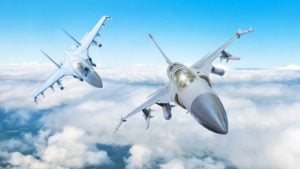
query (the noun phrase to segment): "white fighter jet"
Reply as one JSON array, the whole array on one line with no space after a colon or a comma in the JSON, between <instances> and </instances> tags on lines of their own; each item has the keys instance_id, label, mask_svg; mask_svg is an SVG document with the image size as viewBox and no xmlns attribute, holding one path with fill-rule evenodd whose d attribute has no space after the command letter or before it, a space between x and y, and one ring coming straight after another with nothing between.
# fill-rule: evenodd
<instances>
[{"instance_id":1,"label":"white fighter jet","mask_svg":"<svg viewBox=\"0 0 300 169\"><path fill-rule=\"evenodd\" d=\"M209 74L212 73L222 76L225 72L224 70L213 66L212 63L217 57L230 60L237 60L237 58L233 58L233 56L224 51L231 43L245 34L252 32L253 31L250 27L247 31L239 31L230 39L212 53L202 58L192 65L190 66L186 66L181 63L171 61L159 46L151 35L149 35L152 40L168 64L167 73L170 82L162 88L151 95L149 97L145 102L124 117L121 117L121 120L116 129L116 132L123 122L127 121L127 119L139 112L143 112L146 122L146 130L149 126L150 120L153 116L151 114L152 111L150 107L155 104L161 107L163 112L164 118L167 120L171 119L171 109L174 107L173 102L190 112L195 119L202 125L212 131L221 134L228 134L228 122L226 113L222 103L212 88L210 83Z\"/></svg>"},{"instance_id":2,"label":"white fighter jet","mask_svg":"<svg viewBox=\"0 0 300 169\"><path fill-rule=\"evenodd\" d=\"M105 20L112 18L109 16L103 16L94 27L91 31L86 34L80 41L78 41L66 31L62 29L70 38L76 42L76 46L71 47L70 49L65 52L65 56L64 61L60 64L54 61L51 57L41 50L41 51L50 61L54 63L57 69L48 79L38 90L34 96L34 102L37 102L37 98L41 95L44 96L44 91L50 87L54 92L54 86L56 83L61 90L65 89L64 88L61 83L61 79L65 76L73 76L81 81L85 81L91 85L98 88L102 88L103 86L101 78L93 68L96 66L89 54L89 49L92 44L99 47L103 46L97 42L97 37L100 36L99 32L101 28L105 25Z\"/></svg>"}]
</instances>

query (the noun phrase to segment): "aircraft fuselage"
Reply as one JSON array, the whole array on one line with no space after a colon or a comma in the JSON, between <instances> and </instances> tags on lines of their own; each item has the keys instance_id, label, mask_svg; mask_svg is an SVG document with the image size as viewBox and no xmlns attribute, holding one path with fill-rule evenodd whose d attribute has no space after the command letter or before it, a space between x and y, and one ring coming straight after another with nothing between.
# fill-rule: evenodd
<instances>
[{"instance_id":1,"label":"aircraft fuselage","mask_svg":"<svg viewBox=\"0 0 300 169\"><path fill-rule=\"evenodd\" d=\"M87 59L81 59L85 57L80 57L79 54L74 53L66 53L66 56L65 63L69 65L70 71L73 71L75 75L76 73L76 78L78 78L85 81L91 85L95 87L102 88L103 86L102 81L100 77L97 72L93 69L93 67L91 63L92 62Z\"/></svg>"}]
</instances>

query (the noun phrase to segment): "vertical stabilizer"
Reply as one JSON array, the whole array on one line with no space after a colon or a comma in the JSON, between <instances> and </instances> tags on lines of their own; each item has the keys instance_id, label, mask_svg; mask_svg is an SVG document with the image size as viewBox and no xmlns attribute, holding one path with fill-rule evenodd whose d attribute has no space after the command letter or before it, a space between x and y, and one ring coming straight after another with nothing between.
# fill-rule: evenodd
<instances>
[{"instance_id":1,"label":"vertical stabilizer","mask_svg":"<svg viewBox=\"0 0 300 169\"><path fill-rule=\"evenodd\" d=\"M159 50L161 54L162 54L166 61L169 65L172 64L171 60L168 58L164 52L157 43L154 38L150 33L149 36L155 45Z\"/></svg>"}]
</instances>

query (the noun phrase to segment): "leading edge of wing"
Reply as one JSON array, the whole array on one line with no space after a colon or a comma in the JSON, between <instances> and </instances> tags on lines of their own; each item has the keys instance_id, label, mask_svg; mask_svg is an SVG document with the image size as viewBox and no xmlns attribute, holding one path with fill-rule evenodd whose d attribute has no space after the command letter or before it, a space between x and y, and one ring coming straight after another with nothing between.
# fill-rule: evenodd
<instances>
[{"instance_id":1,"label":"leading edge of wing","mask_svg":"<svg viewBox=\"0 0 300 169\"><path fill-rule=\"evenodd\" d=\"M79 49L88 49L93 42L95 42L95 40L94 40L96 36L99 36L99 33L98 33L103 26L105 25L105 21L108 19L109 19L113 18L109 16L102 16L100 19L90 32L89 32L80 40L81 46L80 44Z\"/></svg>"},{"instance_id":2,"label":"leading edge of wing","mask_svg":"<svg viewBox=\"0 0 300 169\"><path fill-rule=\"evenodd\" d=\"M171 101L169 92L169 88L170 87L166 86L161 89L155 92L151 95L150 96L145 102L129 113L126 116L122 117L120 122L116 128L116 132L117 131L123 122L128 121L126 120L139 112L142 112L142 110L149 107L158 102L160 102L167 103Z\"/></svg>"},{"instance_id":3,"label":"leading edge of wing","mask_svg":"<svg viewBox=\"0 0 300 169\"><path fill-rule=\"evenodd\" d=\"M37 101L37 97L41 95L45 96L44 95L44 91L46 91L49 87L53 88L53 86L55 83L59 83L60 84L59 80L65 76L65 72L64 69L60 69L62 68L58 69L57 69L43 84L37 91L34 96L35 103Z\"/></svg>"},{"instance_id":4,"label":"leading edge of wing","mask_svg":"<svg viewBox=\"0 0 300 169\"><path fill-rule=\"evenodd\" d=\"M198 69L200 69L203 67L206 67L207 65L211 65L211 64L215 59L219 57L220 53L224 50L230 45L237 39L238 39L243 35L253 32L253 30L251 27L247 30L245 31L237 30L239 31L235 33L233 37L232 37L228 40L222 45L218 48L212 53L207 55L196 62L191 66Z\"/></svg>"},{"instance_id":5,"label":"leading edge of wing","mask_svg":"<svg viewBox=\"0 0 300 169\"><path fill-rule=\"evenodd\" d=\"M166 102L167 99L165 99L169 97L169 88L167 86L155 92L154 94L150 95L150 96L146 101L131 112L124 117L124 121L125 120L129 118L135 114L143 110L144 109L149 107L158 102ZM167 102L171 102L169 101L167 101Z\"/></svg>"}]
</instances>

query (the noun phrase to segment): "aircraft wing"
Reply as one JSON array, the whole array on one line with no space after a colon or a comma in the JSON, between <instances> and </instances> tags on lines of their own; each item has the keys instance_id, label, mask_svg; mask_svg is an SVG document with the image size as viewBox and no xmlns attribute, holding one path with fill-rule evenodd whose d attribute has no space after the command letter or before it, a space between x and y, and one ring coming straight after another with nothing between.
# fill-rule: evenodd
<instances>
[{"instance_id":1,"label":"aircraft wing","mask_svg":"<svg viewBox=\"0 0 300 169\"><path fill-rule=\"evenodd\" d=\"M108 16L103 16L94 27L91 31L86 34L80 41L79 43L80 45L78 48L78 50L84 50L88 49L91 45L92 44L98 45L97 41L94 39L98 36L100 36L99 33L100 29L104 26L106 20L112 17Z\"/></svg>"},{"instance_id":2,"label":"aircraft wing","mask_svg":"<svg viewBox=\"0 0 300 169\"><path fill-rule=\"evenodd\" d=\"M34 100L36 103L38 96L43 95L44 97L44 91L48 89L49 87L53 89L53 85L56 83L57 83L62 91L63 87L61 85L60 79L67 75L66 73L67 73L65 69L60 68L56 70L57 71L53 73L48 79L38 90L34 96Z\"/></svg>"},{"instance_id":3,"label":"aircraft wing","mask_svg":"<svg viewBox=\"0 0 300 169\"><path fill-rule=\"evenodd\" d=\"M122 117L120 122L116 129L116 131L117 131L123 122L127 121L127 119L138 113L143 111L143 109L147 109L148 108L154 104L159 103L167 103L171 102L171 98L169 92L169 88L170 87L166 86L151 95L150 96L147 100L131 112L124 117Z\"/></svg>"},{"instance_id":4,"label":"aircraft wing","mask_svg":"<svg viewBox=\"0 0 300 169\"><path fill-rule=\"evenodd\" d=\"M197 69L204 74L206 74L206 75L210 73L212 66L213 65L211 65L214 60L219 57L222 52L223 51L237 39L238 39L243 35L248 33L253 32L252 28L247 29L249 30L244 31L240 31L240 30L236 33L235 34L232 38L227 41L213 52L214 53L211 53L202 58L192 65L192 67Z\"/></svg>"}]
</instances>

